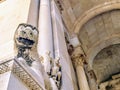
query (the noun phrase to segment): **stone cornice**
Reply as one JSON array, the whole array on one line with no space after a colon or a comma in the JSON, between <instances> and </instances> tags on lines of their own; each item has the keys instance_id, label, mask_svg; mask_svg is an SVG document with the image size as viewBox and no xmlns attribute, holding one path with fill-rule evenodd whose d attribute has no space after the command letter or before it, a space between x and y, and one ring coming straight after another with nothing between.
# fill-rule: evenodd
<instances>
[{"instance_id":1,"label":"stone cornice","mask_svg":"<svg viewBox=\"0 0 120 90\"><path fill-rule=\"evenodd\" d=\"M11 70L12 70L13 60L14 59L10 59L3 62L2 60L0 63L0 74L2 74Z\"/></svg>"},{"instance_id":2,"label":"stone cornice","mask_svg":"<svg viewBox=\"0 0 120 90\"><path fill-rule=\"evenodd\" d=\"M2 74L9 71L13 71L11 72L16 75L23 83L24 81L24 84L26 84L30 90L44 90L43 87L40 86L40 85L33 77L30 73L27 72L29 71L25 71L27 70L23 68L19 62L16 61L18 60L12 59L6 61L5 62L1 62L0 65L0 74Z\"/></svg>"}]
</instances>

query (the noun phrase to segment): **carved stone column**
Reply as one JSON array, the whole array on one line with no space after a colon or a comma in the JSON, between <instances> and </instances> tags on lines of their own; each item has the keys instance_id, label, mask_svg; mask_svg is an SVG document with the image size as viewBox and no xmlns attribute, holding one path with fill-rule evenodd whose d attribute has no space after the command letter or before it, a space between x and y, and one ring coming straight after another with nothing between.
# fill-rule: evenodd
<instances>
[{"instance_id":1,"label":"carved stone column","mask_svg":"<svg viewBox=\"0 0 120 90\"><path fill-rule=\"evenodd\" d=\"M46 54L44 53L50 51L52 58L53 56L53 38L52 31L51 20L50 5L50 0L40 0L40 5L39 20L39 32L38 47L38 51L39 55L41 55Z\"/></svg>"},{"instance_id":2,"label":"carved stone column","mask_svg":"<svg viewBox=\"0 0 120 90\"><path fill-rule=\"evenodd\" d=\"M91 90L89 88L87 79L85 73L83 66L84 64L84 58L83 54L79 53L81 52L76 52L80 49L82 48L79 47L75 49L77 50L73 52L75 53L72 54L72 58L74 66L76 70L78 81L79 86L80 90Z\"/></svg>"},{"instance_id":3,"label":"carved stone column","mask_svg":"<svg viewBox=\"0 0 120 90\"><path fill-rule=\"evenodd\" d=\"M53 79L51 82L51 79L49 79L50 72L51 66L50 64L51 60L50 58L53 58L53 36L52 34L53 30L52 32L51 18L50 1L52 0L40 0L40 4L39 19L39 23L38 28L39 32L38 43L38 50L37 48L39 56L43 56L43 64L44 68L43 69L45 72L43 76L44 78L46 90L54 90L52 89L51 89L51 85L54 86L55 84L54 85L52 84L53 82L52 83Z\"/></svg>"},{"instance_id":4,"label":"carved stone column","mask_svg":"<svg viewBox=\"0 0 120 90\"><path fill-rule=\"evenodd\" d=\"M29 11L28 19L27 23L32 25L36 27L38 26L38 19L39 15L38 17L39 13L39 8L40 0L31 0Z\"/></svg>"}]
</instances>

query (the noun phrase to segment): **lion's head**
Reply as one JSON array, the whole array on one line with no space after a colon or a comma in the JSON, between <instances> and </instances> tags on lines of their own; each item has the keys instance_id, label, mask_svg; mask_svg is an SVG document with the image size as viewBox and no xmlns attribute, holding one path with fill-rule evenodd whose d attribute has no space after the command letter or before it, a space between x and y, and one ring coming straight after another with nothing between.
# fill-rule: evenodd
<instances>
[{"instance_id":1,"label":"lion's head","mask_svg":"<svg viewBox=\"0 0 120 90\"><path fill-rule=\"evenodd\" d=\"M37 43L38 34L38 30L34 27L31 25L22 23L21 25L20 23L15 33L14 40L15 38L15 43L17 46L18 47L29 48L33 48L31 47Z\"/></svg>"}]
</instances>

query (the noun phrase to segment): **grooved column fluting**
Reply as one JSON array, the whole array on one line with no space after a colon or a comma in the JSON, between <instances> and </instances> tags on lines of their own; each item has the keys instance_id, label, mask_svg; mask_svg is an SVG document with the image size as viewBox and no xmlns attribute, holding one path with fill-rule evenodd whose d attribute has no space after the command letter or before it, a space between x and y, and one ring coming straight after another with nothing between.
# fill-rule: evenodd
<instances>
[{"instance_id":1,"label":"grooved column fluting","mask_svg":"<svg viewBox=\"0 0 120 90\"><path fill-rule=\"evenodd\" d=\"M53 42L52 29L51 20L50 5L50 0L40 0L40 4L39 19L39 29L38 27L39 31L38 48L38 51L39 55L45 55L43 54L47 51L50 51L51 53L52 58L53 56Z\"/></svg>"}]
</instances>

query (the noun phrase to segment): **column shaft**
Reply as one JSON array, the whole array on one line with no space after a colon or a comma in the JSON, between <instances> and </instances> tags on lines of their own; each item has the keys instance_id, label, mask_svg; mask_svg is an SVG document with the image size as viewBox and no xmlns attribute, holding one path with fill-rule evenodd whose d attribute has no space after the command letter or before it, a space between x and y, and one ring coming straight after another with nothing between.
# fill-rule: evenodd
<instances>
[{"instance_id":1,"label":"column shaft","mask_svg":"<svg viewBox=\"0 0 120 90\"><path fill-rule=\"evenodd\" d=\"M89 88L86 76L84 71L83 66L80 65L76 67L76 69L78 80L79 85L80 89L81 90L89 90Z\"/></svg>"},{"instance_id":2,"label":"column shaft","mask_svg":"<svg viewBox=\"0 0 120 90\"><path fill-rule=\"evenodd\" d=\"M39 20L39 33L38 48L38 52L41 56L42 55L47 51L50 51L51 53L52 58L53 56L53 40L52 31L51 20L50 5L50 1L48 0L41 0L40 5Z\"/></svg>"},{"instance_id":3,"label":"column shaft","mask_svg":"<svg viewBox=\"0 0 120 90\"><path fill-rule=\"evenodd\" d=\"M90 90L89 87L87 79L85 74L84 67L85 57L81 47L80 46L75 48L74 47L74 52L73 52L71 57L73 62L74 66L75 67L78 80L78 83L80 90Z\"/></svg>"},{"instance_id":4,"label":"column shaft","mask_svg":"<svg viewBox=\"0 0 120 90\"><path fill-rule=\"evenodd\" d=\"M31 0L29 11L28 19L27 23L32 25L36 27L38 27L38 23L39 13L39 8L40 0Z\"/></svg>"}]
</instances>

